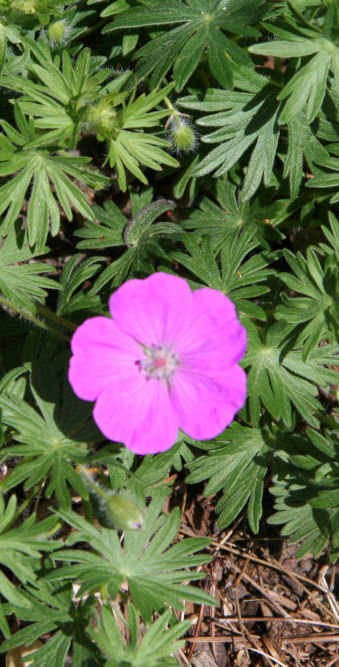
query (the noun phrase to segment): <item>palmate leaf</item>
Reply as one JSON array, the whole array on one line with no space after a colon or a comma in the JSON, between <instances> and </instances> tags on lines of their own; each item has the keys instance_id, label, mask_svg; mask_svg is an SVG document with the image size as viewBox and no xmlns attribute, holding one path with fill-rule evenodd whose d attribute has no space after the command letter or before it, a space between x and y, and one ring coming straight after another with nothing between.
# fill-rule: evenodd
<instances>
[{"instance_id":1,"label":"palmate leaf","mask_svg":"<svg viewBox=\"0 0 339 667\"><path fill-rule=\"evenodd\" d=\"M198 208L194 209L187 219L180 224L186 229L194 230L196 234L205 234L209 236L213 249L219 251L232 240L232 236L246 227L256 227L256 237L261 245L268 250L271 246L265 239L275 240L282 239L282 235L275 226L291 215L291 204L288 199L274 200L274 194L265 191L264 196L259 192L258 196L252 198L251 202L242 200L241 194L231 182L225 178L217 178L215 192L217 203L208 197L203 197ZM266 204L263 207L263 196Z\"/></svg>"},{"instance_id":2,"label":"palmate leaf","mask_svg":"<svg viewBox=\"0 0 339 667\"><path fill-rule=\"evenodd\" d=\"M61 274L59 283L60 291L57 304L57 315L62 316L76 313L88 316L91 314L96 315L103 309L101 299L96 295L89 295L89 287L85 288L86 283L90 285L94 276L101 268L103 261L103 257L94 256L83 259L83 255L79 253L74 253L66 263ZM93 223L95 227L99 226ZM88 221L88 225L92 224Z\"/></svg>"},{"instance_id":3,"label":"palmate leaf","mask_svg":"<svg viewBox=\"0 0 339 667\"><path fill-rule=\"evenodd\" d=\"M259 284L266 280L269 276L274 275L274 270L266 267L276 258L272 252L270 258L262 253L251 254L253 250L258 247L259 243L256 233L256 229L251 225L242 229L237 228L229 233L227 243L223 247L219 256L211 247L208 237L201 239L187 234L183 239L189 254L175 250L171 255L173 259L181 264L199 279L200 283L193 281L194 287L201 287L201 283L210 287L221 291L232 299L237 308L238 312L254 318L266 319L265 311L255 302L256 297L263 295L270 291L269 287Z\"/></svg>"},{"instance_id":4,"label":"palmate leaf","mask_svg":"<svg viewBox=\"0 0 339 667\"><path fill-rule=\"evenodd\" d=\"M142 486L146 490L150 490L152 486L164 480L170 475L172 470L182 471L185 465L194 459L195 455L184 440L184 434L168 451L153 455L149 455L144 458L142 462L134 472L133 477L137 484ZM199 448L199 443L194 442L194 446Z\"/></svg>"},{"instance_id":5,"label":"palmate leaf","mask_svg":"<svg viewBox=\"0 0 339 667\"><path fill-rule=\"evenodd\" d=\"M222 495L216 506L216 510L220 515L218 521L220 528L226 527L233 521L248 502L247 514L250 527L256 534L259 529L259 523L262 513L262 498L264 481L271 454L271 450L264 437L264 432L257 428L250 428L234 423L225 432L208 445L207 452L189 463L190 473L187 480L190 484L208 480L203 494L207 497L214 495L222 489Z\"/></svg>"},{"instance_id":6,"label":"palmate leaf","mask_svg":"<svg viewBox=\"0 0 339 667\"><path fill-rule=\"evenodd\" d=\"M65 377L61 387L55 369L56 363L52 365L44 364L40 361L32 369L30 385L38 410L12 391L11 385L4 389L0 397L3 423L15 431L12 436L17 443L4 450L4 456L19 456L23 459L4 480L3 488L7 490L24 481L26 489L48 478L45 496L50 497L55 493L62 507L68 507L71 501L69 486L73 487L82 497L87 498L89 494L81 477L73 467L73 463L84 463L87 459L87 444L103 438L90 419L91 406L76 398ZM62 365L65 369L67 359L63 358Z\"/></svg>"},{"instance_id":7,"label":"palmate leaf","mask_svg":"<svg viewBox=\"0 0 339 667\"><path fill-rule=\"evenodd\" d=\"M160 171L163 165L178 166L178 162L164 150L170 146L166 140L144 131L158 124L160 119L169 115L168 109L157 110L157 106L172 89L174 84L170 84L160 91L155 89L147 95L143 93L137 97L127 92L119 91L130 75L129 71L106 83L107 78L111 74L109 69L99 69L104 59L93 58L88 49L83 49L75 65L64 48L61 64L59 56L53 59L49 49L42 41L34 42L28 41L37 62L30 62L28 66L32 75L38 82L17 76L8 76L3 78L3 86L25 93L17 102L22 112L35 118L34 127L40 132L30 140L30 147L43 146L58 142L60 147L75 148L83 133L94 131L100 141L107 141L107 160L117 171L119 185L122 190L126 190L126 168L145 184L147 179L141 168L142 165ZM123 104L128 96L128 102Z\"/></svg>"},{"instance_id":8,"label":"palmate leaf","mask_svg":"<svg viewBox=\"0 0 339 667\"><path fill-rule=\"evenodd\" d=\"M339 445L337 428L322 433L308 428L305 435L280 434L277 444L281 449L276 450L274 460L274 486L270 489L275 497L275 512L269 519L270 524L283 525L282 534L288 536L292 543L301 542L296 556L301 557L310 552L317 556L331 539L330 556L332 563L336 561L339 551L339 503L338 482L339 478L338 457Z\"/></svg>"},{"instance_id":9,"label":"palmate leaf","mask_svg":"<svg viewBox=\"0 0 339 667\"><path fill-rule=\"evenodd\" d=\"M124 192L127 186L126 169L130 172L144 184L149 183L142 169L143 165L157 171L161 170L163 165L174 167L179 165L176 159L163 149L169 149L170 145L168 141L153 134L144 131L157 125L160 119L169 115L168 109L154 111L155 107L164 99L173 88L173 83L160 90L154 90L147 95L143 94L136 98L132 96L117 115L117 127L113 129L108 138L108 160L111 167L116 167L119 185Z\"/></svg>"},{"instance_id":10,"label":"palmate leaf","mask_svg":"<svg viewBox=\"0 0 339 667\"><path fill-rule=\"evenodd\" d=\"M312 40L304 40L299 42L291 41L292 42L276 41L270 46L267 42L263 45L255 45L249 48L254 53L261 53L265 55L273 55L283 57L298 57L319 51L312 59L288 81L283 90L278 96L281 101L288 98L280 117L281 122L285 123L298 116L301 111L305 110L307 122L312 122L316 116L322 104L326 91L326 80L332 60L331 45L328 41L328 46L321 41ZM339 51L333 55L338 61L339 66ZM337 51L333 44L332 51Z\"/></svg>"},{"instance_id":11,"label":"palmate leaf","mask_svg":"<svg viewBox=\"0 0 339 667\"><path fill-rule=\"evenodd\" d=\"M87 542L94 551L75 549L63 549L54 554L54 559L73 564L64 566L47 576L48 580L75 579L81 582L79 595L105 585L110 595L114 600L123 584L125 589L127 582L129 592L144 621L150 621L153 610L158 611L169 605L177 609L183 609L182 600L186 599L197 603L216 604L212 597L202 590L181 582L200 580L204 575L200 572L189 569L210 561L210 557L206 554L196 555L196 552L208 546L209 540L205 538L188 538L170 546L177 534L180 524L180 509L176 509L169 515L161 514L165 494L161 491L155 495L147 510L143 528L138 531L126 531L122 545L115 530L102 528L99 530L73 511L59 511L59 516L76 529L68 539L67 544L71 546L79 542Z\"/></svg>"},{"instance_id":12,"label":"palmate leaf","mask_svg":"<svg viewBox=\"0 0 339 667\"><path fill-rule=\"evenodd\" d=\"M51 52L44 40L36 40L26 37L25 42L30 48L31 57L27 64L32 78L11 75L3 77L3 86L24 94L19 99L19 105L22 112L35 118L35 128L46 131L36 136L33 145L46 145L46 143L59 142L59 147L65 146L65 141L71 137L73 145L67 147L75 148L76 141L80 139L80 126L88 104L97 100L99 95L105 90L104 83L110 74L110 70L101 68L106 59L91 57L89 49L83 49L74 64L67 50L63 50L61 62L59 56L53 57ZM126 74L121 80L126 80Z\"/></svg>"},{"instance_id":13,"label":"palmate leaf","mask_svg":"<svg viewBox=\"0 0 339 667\"><path fill-rule=\"evenodd\" d=\"M128 622L121 618L129 632L130 638L126 645L114 614L119 615L119 610L105 606L101 607L100 616L96 612L96 628L90 628L89 633L104 655L109 659L105 667L112 667L127 663L131 667L156 667L161 665L165 667L178 664L173 655L185 642L177 640L186 632L190 625L190 621L178 622L166 628L171 618L171 611L167 610L149 627L140 639L141 631L138 617L135 608L132 604L128 604Z\"/></svg>"},{"instance_id":14,"label":"palmate leaf","mask_svg":"<svg viewBox=\"0 0 339 667\"><path fill-rule=\"evenodd\" d=\"M253 196L262 181L266 186L270 185L275 164L277 151L283 148L282 158L285 164L283 176L289 178L291 197L297 196L304 173L304 159L311 169L315 163L323 163L329 158L328 151L322 145L309 126L304 114L299 113L287 123L288 139L288 150L285 157L285 139L282 126L282 104L277 98L277 92L281 85L281 78L275 71L267 70L264 76L243 67L237 67L235 73L235 85L240 91L228 92L215 89L208 91L201 102L195 94L179 99L179 105L188 110L211 112L197 120L197 124L205 128L212 127L221 128L202 136L201 141L206 144L218 144L202 160L194 170L194 175L203 176L214 171L215 178L228 172L248 150L252 154L246 162L245 173L241 198L245 201Z\"/></svg>"},{"instance_id":15,"label":"palmate leaf","mask_svg":"<svg viewBox=\"0 0 339 667\"><path fill-rule=\"evenodd\" d=\"M96 221L86 220L82 228L75 231L75 236L79 238L84 239L77 243L78 250L97 249L101 249L109 247L121 246L125 244L123 232L127 224L127 219L116 204L112 200L107 200L102 207L96 205L92 208Z\"/></svg>"},{"instance_id":16,"label":"palmate leaf","mask_svg":"<svg viewBox=\"0 0 339 667\"><path fill-rule=\"evenodd\" d=\"M158 29L164 25L165 31L148 42L135 54L139 61L133 75L139 80L152 72L151 88L158 86L172 66L177 89L181 90L197 67L203 55L207 51L210 70L221 86L232 87L232 66L235 62L250 66L248 55L224 32L246 35L258 35L258 31L249 27L259 21L263 15L263 3L259 0L185 0L154 0L143 7L137 7L123 12L111 23L106 26L104 31L109 32L117 30L134 30L148 27ZM171 26L170 30L165 26Z\"/></svg>"},{"instance_id":17,"label":"palmate leaf","mask_svg":"<svg viewBox=\"0 0 339 667\"><path fill-rule=\"evenodd\" d=\"M132 217L129 221L112 203L107 204L105 211L99 207L95 208L99 221L105 223L104 227L97 225L95 231L93 224L89 227L87 222L84 229L80 230L76 235L88 239L94 236L94 241L79 242L79 250L85 242L87 247L101 247L101 241L105 246L109 245L106 240L113 239L112 245L124 245L128 247L121 256L110 264L101 274L91 289L90 294L97 295L107 283L118 287L128 276L132 271L143 274L152 273L154 269L149 256L159 257L166 261L168 256L161 246L161 240L174 239L182 237L182 230L180 226L168 221L155 222L163 213L172 209L176 206L171 200L161 199L152 202L152 189L143 192L146 197L138 198L131 192L132 212ZM107 232L108 226L115 231ZM112 217L108 223L107 213Z\"/></svg>"},{"instance_id":18,"label":"palmate leaf","mask_svg":"<svg viewBox=\"0 0 339 667\"><path fill-rule=\"evenodd\" d=\"M338 376L337 371L331 368L337 366L339 348L331 345L325 345L314 350L310 354L307 361L303 361L302 350L296 349L283 354L288 328L285 322L277 322L268 329L263 343L257 329L252 323L247 321L247 330L249 338L247 354L243 362L245 369L248 369L248 405L249 417L253 424L257 423L264 407L276 422L280 420L287 426L292 426L292 406L297 410L304 420L313 426L318 427L317 414L321 408L316 396L318 391L317 386L327 389L328 385L337 383Z\"/></svg>"},{"instance_id":19,"label":"palmate leaf","mask_svg":"<svg viewBox=\"0 0 339 667\"><path fill-rule=\"evenodd\" d=\"M338 16L329 8L325 17L322 30L317 24L312 27L299 11L294 10L292 5L293 18L286 17L282 22L278 21L266 26L272 29L273 34L283 38L271 42L267 42L250 46L249 51L256 54L269 55L282 58L299 58L312 56L292 77L287 80L282 91L277 97L281 100L287 100L281 115L281 122L285 123L298 116L301 111L305 111L307 122L312 122L318 113L323 102L327 87L327 77L331 69L339 85L339 51L337 43Z\"/></svg>"},{"instance_id":20,"label":"palmate leaf","mask_svg":"<svg viewBox=\"0 0 339 667\"><path fill-rule=\"evenodd\" d=\"M329 215L329 221L330 229L326 226L322 226L322 230L327 239L327 240L330 245L322 243L320 245L321 250L332 257L334 256L338 261L339 257L339 222L332 212L330 210Z\"/></svg>"},{"instance_id":21,"label":"palmate leaf","mask_svg":"<svg viewBox=\"0 0 339 667\"><path fill-rule=\"evenodd\" d=\"M6 508L2 494L0 492L0 559L1 565L9 569L18 580L24 585L35 582L37 578L36 570L41 564L42 552L52 551L58 543L47 540L47 536L52 532L56 525L56 517L50 517L40 522L36 523L36 515L32 514L27 520L14 528L11 527L16 518L17 498L12 494ZM29 609L32 605L25 597L21 589L10 580L4 571L0 571L0 593L10 602Z\"/></svg>"},{"instance_id":22,"label":"palmate leaf","mask_svg":"<svg viewBox=\"0 0 339 667\"><path fill-rule=\"evenodd\" d=\"M72 666L81 667L86 664L101 664L99 653L87 635L85 630L88 628L96 600L94 596L88 596L86 600L79 601L74 599L74 591L70 582L58 582L54 583L42 582L40 578L38 587L27 586L23 594L23 602L12 605L12 611L18 619L25 622L26 626L15 633L1 645L1 652L7 651L16 647L30 644L42 636L46 635L44 645L28 657L32 667L44 667L49 663L62 667L68 664L67 658L72 652ZM54 541L54 547L58 545Z\"/></svg>"},{"instance_id":23,"label":"palmate leaf","mask_svg":"<svg viewBox=\"0 0 339 667\"><path fill-rule=\"evenodd\" d=\"M203 127L213 127L221 128L201 137L201 141L208 144L215 143L220 144L204 157L194 172L199 177L214 171L217 177L227 172L249 148L255 142L246 173L243 189L243 200L251 197L257 189L262 179L265 185L270 184L279 137L278 119L280 106L276 99L277 90L275 81L253 72L249 74L248 81L244 75L244 80L235 80L235 84L241 91L228 92L216 89L207 92L205 98L201 103L196 96L190 96L179 99L179 104L186 109L200 111L213 112L201 118L196 122ZM245 67L241 72L247 72Z\"/></svg>"},{"instance_id":24,"label":"palmate leaf","mask_svg":"<svg viewBox=\"0 0 339 667\"><path fill-rule=\"evenodd\" d=\"M283 303L277 307L275 316L288 322L293 332L296 347L303 346L302 356L304 361L308 358L311 351L318 345L321 340L326 339L333 343L338 342L339 294L339 273L336 259L333 254L333 263L330 256L321 264L313 248L308 248L305 258L299 251L296 255L289 250L284 250L284 255L294 274L290 273L280 273L279 277L294 294L292 297L282 294Z\"/></svg>"},{"instance_id":25,"label":"palmate leaf","mask_svg":"<svg viewBox=\"0 0 339 667\"><path fill-rule=\"evenodd\" d=\"M141 168L142 165L158 171L162 169L163 164L174 167L178 166L178 161L162 149L171 147L168 141L154 135L143 133L132 132L122 129L116 139L109 140L108 157L111 167L115 167L117 171L119 185L122 191L126 191L127 184L126 169L129 171L144 184L148 184L148 180Z\"/></svg>"},{"instance_id":26,"label":"palmate leaf","mask_svg":"<svg viewBox=\"0 0 339 667\"><path fill-rule=\"evenodd\" d=\"M109 180L86 166L90 159L85 157L77 157L64 153L55 156L54 150L32 149L31 144L36 136L32 119L26 120L16 105L15 113L18 131L5 121L0 122L6 135L0 135L0 177L14 176L0 187L0 215L7 211L0 228L1 235L5 236L19 215L31 186L27 214L28 241L31 246L36 244L39 251L43 248L50 228L53 236L58 233L60 225L60 206L70 221L73 216L71 206L76 208L85 217L93 219L93 214L84 194L72 179L76 179L96 189L104 187ZM56 199L52 191L52 185L56 194Z\"/></svg>"},{"instance_id":27,"label":"palmate leaf","mask_svg":"<svg viewBox=\"0 0 339 667\"><path fill-rule=\"evenodd\" d=\"M21 219L12 227L0 250L0 291L13 305L17 305L25 308L25 310L34 310L34 303L40 303L44 301L49 289L60 289L57 282L43 275L48 272L54 272L53 268L42 262L37 262L31 263L31 260L48 251L47 247L39 253L30 249L27 239L27 230L20 230L21 224Z\"/></svg>"},{"instance_id":28,"label":"palmate leaf","mask_svg":"<svg viewBox=\"0 0 339 667\"><path fill-rule=\"evenodd\" d=\"M6 25L1 21L0 30L0 74L4 73L3 72L7 56L7 52L8 42L16 45L22 43L22 38L18 29L13 25Z\"/></svg>"},{"instance_id":29,"label":"palmate leaf","mask_svg":"<svg viewBox=\"0 0 339 667\"><path fill-rule=\"evenodd\" d=\"M338 187L339 181L339 158L338 160L339 148L338 143L334 144L327 145L327 156L324 156L313 169L313 173L314 177L307 182L306 187L311 188L318 188L322 189L333 188L334 192L330 199L330 203L335 203L339 201ZM329 155L328 153L334 153L335 157Z\"/></svg>"}]
</instances>

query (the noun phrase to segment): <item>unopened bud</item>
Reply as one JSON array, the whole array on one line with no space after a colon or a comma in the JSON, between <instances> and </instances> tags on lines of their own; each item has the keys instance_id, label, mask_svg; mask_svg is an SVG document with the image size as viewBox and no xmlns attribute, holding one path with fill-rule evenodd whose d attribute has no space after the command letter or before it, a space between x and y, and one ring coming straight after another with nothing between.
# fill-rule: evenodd
<instances>
[{"instance_id":1,"label":"unopened bud","mask_svg":"<svg viewBox=\"0 0 339 667\"><path fill-rule=\"evenodd\" d=\"M111 494L106 498L107 508L107 515L115 527L121 530L136 530L142 528L143 524L143 514L138 505L125 496L117 494Z\"/></svg>"},{"instance_id":2,"label":"unopened bud","mask_svg":"<svg viewBox=\"0 0 339 667\"><path fill-rule=\"evenodd\" d=\"M90 105L87 110L85 120L89 125L89 127L97 133L99 140L102 140L106 138L110 138L117 126L117 113L112 104L110 96L108 96L101 99L97 105Z\"/></svg>"},{"instance_id":3,"label":"unopened bud","mask_svg":"<svg viewBox=\"0 0 339 667\"><path fill-rule=\"evenodd\" d=\"M78 470L82 475L86 485L89 488L90 492L96 501L101 514L107 523L120 530L136 530L142 528L144 520L143 512L137 504L124 495L113 492L104 488L94 480L90 471L84 465L79 465Z\"/></svg>"},{"instance_id":4,"label":"unopened bud","mask_svg":"<svg viewBox=\"0 0 339 667\"><path fill-rule=\"evenodd\" d=\"M69 27L65 20L60 20L52 23L48 26L47 33L49 41L52 45L58 45L65 41L65 39L69 33Z\"/></svg>"},{"instance_id":5,"label":"unopened bud","mask_svg":"<svg viewBox=\"0 0 339 667\"><path fill-rule=\"evenodd\" d=\"M13 0L11 3L11 8L16 11L20 12L24 14L36 14L37 10L37 1L35 0Z\"/></svg>"},{"instance_id":6,"label":"unopened bud","mask_svg":"<svg viewBox=\"0 0 339 667\"><path fill-rule=\"evenodd\" d=\"M173 120L170 125L170 139L173 147L178 153L183 152L188 152L194 150L197 142L195 133L193 128L191 124L182 119L177 115Z\"/></svg>"}]
</instances>

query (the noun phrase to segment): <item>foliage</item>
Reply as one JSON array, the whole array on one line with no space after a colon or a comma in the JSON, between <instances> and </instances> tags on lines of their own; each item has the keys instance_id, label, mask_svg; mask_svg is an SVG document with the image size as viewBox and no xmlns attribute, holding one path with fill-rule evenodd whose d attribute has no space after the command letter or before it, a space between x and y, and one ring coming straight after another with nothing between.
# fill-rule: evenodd
<instances>
[{"instance_id":1,"label":"foliage","mask_svg":"<svg viewBox=\"0 0 339 667\"><path fill-rule=\"evenodd\" d=\"M168 630L166 626L170 619L171 614L169 610L164 612L147 631L138 646L139 631L137 614L133 605L129 605L129 618L128 629L130 633L130 639L128 644L124 645L114 614L114 610L103 606L101 613L102 619L97 616L98 630L92 631L91 635L102 650L102 652L111 659L105 664L110 666L119 665L124 661L131 665L141 667L146 664L152 667L159 665L159 659L164 666L176 665L177 661L172 656L175 651L182 646L182 642L176 640L188 629L190 622L177 623Z\"/></svg>"},{"instance_id":2,"label":"foliage","mask_svg":"<svg viewBox=\"0 0 339 667\"><path fill-rule=\"evenodd\" d=\"M224 492L218 502L217 509L221 513L218 522L221 527L229 525L237 516L248 500L248 519L251 528L254 532L258 532L262 509L262 498L264 481L270 456L270 450L269 441L265 432L257 428L244 427L239 424L233 424L223 436L219 436L212 445L208 446L207 453L190 463L191 472L187 480L192 483L207 479L209 480L205 490L206 496L215 495L221 488Z\"/></svg>"},{"instance_id":3,"label":"foliage","mask_svg":"<svg viewBox=\"0 0 339 667\"><path fill-rule=\"evenodd\" d=\"M90 424L83 425L89 410L73 396L64 380L62 393L58 379L52 366L46 364L32 367L30 389L38 409L35 409L21 397L12 393L12 383L6 385L1 400L3 423L13 429L12 438L19 443L4 451L5 457L14 455L23 457L21 462L4 482L4 489L12 488L24 480L26 489L42 483L51 475L46 491L47 498L55 493L61 505L66 507L70 502L70 495L66 481L79 493L87 499L88 493L81 478L74 469L70 462L86 462L86 444L98 437L96 429Z\"/></svg>"},{"instance_id":4,"label":"foliage","mask_svg":"<svg viewBox=\"0 0 339 667\"><path fill-rule=\"evenodd\" d=\"M76 3L59 0L0 0L0 236L0 414L1 471L0 520L0 629L4 636L1 652L43 638L43 644L31 657L33 665L174 665L189 624L178 620L173 610L185 610L186 601L199 605L216 604L202 584L211 553L208 539L184 535L175 479L189 499L201 491L209 499L221 530L245 514L248 528L256 534L267 520L297 545L299 557L309 552L335 563L339 553L338 439L339 191L339 10L336 2L323 0L121 0ZM92 421L92 404L76 399L67 380L70 335L88 317L108 315L108 298L129 278L145 278L158 270L185 278L193 290L206 286L221 291L233 301L249 338L243 365L247 375L247 402L231 426L211 441L196 441L181 432L171 450L146 457L135 456L120 443L108 442ZM104 498L117 498L123 504L123 522L109 520ZM137 530L127 515L133 510L145 519Z\"/></svg>"},{"instance_id":5,"label":"foliage","mask_svg":"<svg viewBox=\"0 0 339 667\"><path fill-rule=\"evenodd\" d=\"M299 557L311 551L316 555L322 551L329 538L331 538L330 560L335 563L339 543L338 524L338 425L334 423L334 430L326 431L322 434L315 430L308 429L304 437L296 436L281 438L281 450L276 454L274 485L272 491L276 498L275 507L275 513L268 521L273 524L283 524L282 534L290 535L294 543L303 540L297 552Z\"/></svg>"},{"instance_id":6,"label":"foliage","mask_svg":"<svg viewBox=\"0 0 339 667\"><path fill-rule=\"evenodd\" d=\"M1 269L0 280L0 288L3 295L9 299L11 303L34 311L34 303L43 302L48 293L48 289L58 289L58 283L47 277L41 274L48 271L45 263L39 262L30 263L30 261L41 254L36 251L31 250L28 243L27 231L21 230L21 220L19 219L15 224L8 234L4 242L0 251L0 265ZM48 252L47 246L41 253ZM54 271L51 266L49 272Z\"/></svg>"},{"instance_id":7,"label":"foliage","mask_svg":"<svg viewBox=\"0 0 339 667\"><path fill-rule=\"evenodd\" d=\"M143 619L149 622L153 610L161 610L167 603L178 609L182 609L182 599L213 604L214 600L208 594L189 585L183 586L180 582L199 579L203 576L198 572L193 572L187 569L210 560L206 555L193 555L208 545L209 540L205 538L188 538L169 547L176 535L180 524L180 511L175 510L168 516L163 514L159 517L164 498L164 493L157 493L147 509L143 526L139 531L127 532L122 547L116 532L102 527L100 531L73 512L64 512L60 510L60 516L77 530L68 538L67 547L83 541L87 542L95 549L95 553L79 549L61 550L54 553L55 560L75 563L56 570L48 575L48 580L79 577L82 582L79 594L95 589L99 586L106 586L109 594L114 600L123 582L127 582L131 596Z\"/></svg>"},{"instance_id":8,"label":"foliage","mask_svg":"<svg viewBox=\"0 0 339 667\"><path fill-rule=\"evenodd\" d=\"M52 236L58 233L60 226L60 210L52 191L51 185L57 194L59 205L70 221L73 217L70 202L82 215L92 217L92 212L83 193L72 181L72 177L93 187L102 187L107 183L106 179L85 167L90 159L82 157L75 157L62 151L56 156L55 151L32 148L37 136L31 117L27 120L17 105L15 112L18 130L3 120L2 125L5 134L0 136L0 177L15 175L0 187L0 213L7 211L0 228L2 236L6 235L21 212L28 190L32 185L27 211L28 242L32 246L36 244L39 252L43 248L50 228Z\"/></svg>"},{"instance_id":9,"label":"foliage","mask_svg":"<svg viewBox=\"0 0 339 667\"><path fill-rule=\"evenodd\" d=\"M247 27L257 21L262 17L261 0L254 0L250 4L245 0L231 0L226 3L222 0L169 0L153 0L153 2L147 2L145 7L134 8L122 13L114 22L107 25L106 31L141 28L151 26L157 27L176 24L180 25L169 30L162 32L148 42L137 52L136 57L141 59L134 76L139 79L153 72L150 80L152 86L157 86L173 65L173 73L177 90L181 90L197 67L204 52L208 50L208 61L211 72L222 86L232 87L232 64L239 61L243 64L250 64L244 51L232 40L226 36L225 31L237 34L241 25L241 34L254 36L258 34L255 29Z\"/></svg>"}]
</instances>

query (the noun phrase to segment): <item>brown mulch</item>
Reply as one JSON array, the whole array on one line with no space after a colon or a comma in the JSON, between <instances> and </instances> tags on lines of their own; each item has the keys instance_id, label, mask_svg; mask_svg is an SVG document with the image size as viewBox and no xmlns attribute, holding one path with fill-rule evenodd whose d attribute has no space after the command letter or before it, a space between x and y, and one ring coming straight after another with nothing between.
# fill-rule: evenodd
<instances>
[{"instance_id":1,"label":"brown mulch","mask_svg":"<svg viewBox=\"0 0 339 667\"><path fill-rule=\"evenodd\" d=\"M299 560L295 557L298 546L289 544L281 537L255 537L248 531L245 517L240 517L230 529L221 532L217 529L209 512L209 500L199 497L194 504L200 507L199 527L195 526L194 507L184 510L180 537L213 535L210 549L212 560L205 568L206 577L201 585L219 601L219 607L202 606L196 609L188 603L185 612L180 618L191 619L192 625L184 650L178 651L177 658L183 666L190 665L194 667L228 667L234 665L238 667L290 666L297 667L306 665L314 667L339 665L339 605L335 597L336 579L336 566L329 566L325 553L316 558L309 555Z\"/></svg>"}]
</instances>

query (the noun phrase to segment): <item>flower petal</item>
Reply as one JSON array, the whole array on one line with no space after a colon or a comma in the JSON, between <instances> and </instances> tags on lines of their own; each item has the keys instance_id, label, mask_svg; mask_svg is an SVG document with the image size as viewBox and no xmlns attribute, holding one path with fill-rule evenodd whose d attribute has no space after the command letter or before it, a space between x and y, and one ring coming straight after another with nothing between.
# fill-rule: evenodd
<instances>
[{"instance_id":1,"label":"flower petal","mask_svg":"<svg viewBox=\"0 0 339 667\"><path fill-rule=\"evenodd\" d=\"M241 409L246 399L246 375L243 369L238 366L234 366L214 378L200 376L183 369L179 370L172 379L171 388L171 395L174 407L179 417L179 427L194 439L201 440L214 438L224 430L232 421L236 413Z\"/></svg>"},{"instance_id":2,"label":"flower petal","mask_svg":"<svg viewBox=\"0 0 339 667\"><path fill-rule=\"evenodd\" d=\"M111 296L109 306L112 316L120 328L146 346L159 345L171 345L175 343L186 329L191 326L192 318L191 313L193 300L191 291L186 281L178 277L159 272L143 280L133 279L126 282Z\"/></svg>"},{"instance_id":3,"label":"flower petal","mask_svg":"<svg viewBox=\"0 0 339 667\"><path fill-rule=\"evenodd\" d=\"M166 383L160 380L148 380L140 374L132 380L126 377L119 381L115 381L99 396L94 409L93 416L99 428L107 438L119 442L123 442L129 449L138 454L152 454L169 449L176 441L178 433L178 417L172 405Z\"/></svg>"},{"instance_id":4,"label":"flower petal","mask_svg":"<svg viewBox=\"0 0 339 667\"><path fill-rule=\"evenodd\" d=\"M228 369L239 361L245 354L247 338L245 329L238 320L234 304L222 293L216 290L208 288L202 288L193 293L193 303L192 320L193 326L180 340L177 346L177 351L184 364L189 366L190 370L194 369L199 373L213 375Z\"/></svg>"},{"instance_id":5,"label":"flower petal","mask_svg":"<svg viewBox=\"0 0 339 667\"><path fill-rule=\"evenodd\" d=\"M133 377L138 375L138 370L134 362L142 356L141 348L132 338L120 330L112 319L98 316L87 320L77 329L72 338L71 347L74 356L70 359L69 381L74 391L80 399L94 401L105 388L110 386L113 379L119 378L121 374L129 373Z\"/></svg>"}]
</instances>

